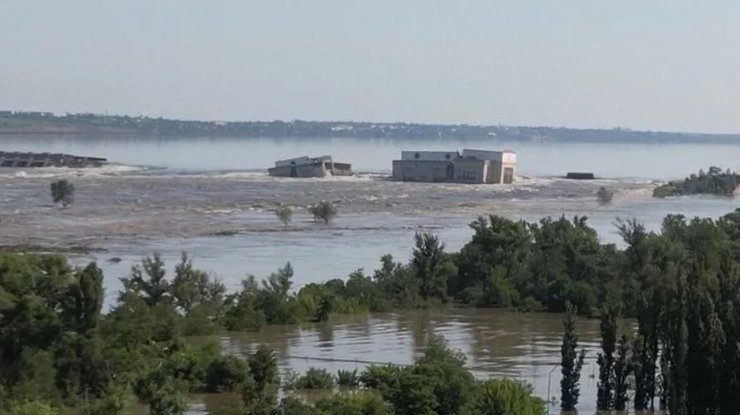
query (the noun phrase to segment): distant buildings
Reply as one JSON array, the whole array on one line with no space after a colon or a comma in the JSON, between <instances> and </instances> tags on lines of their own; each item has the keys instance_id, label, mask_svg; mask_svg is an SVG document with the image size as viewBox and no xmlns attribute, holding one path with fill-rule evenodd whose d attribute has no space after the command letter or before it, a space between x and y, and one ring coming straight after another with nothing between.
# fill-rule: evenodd
<instances>
[{"instance_id":1,"label":"distant buildings","mask_svg":"<svg viewBox=\"0 0 740 415\"><path fill-rule=\"evenodd\" d=\"M516 154L512 151L493 151L464 149L462 153L441 151L402 151L401 160L393 160L393 179L399 181L432 182L448 182L478 184L509 184L514 181L516 165Z\"/></svg>"},{"instance_id":2,"label":"distant buildings","mask_svg":"<svg viewBox=\"0 0 740 415\"><path fill-rule=\"evenodd\" d=\"M353 175L350 163L344 163L334 162L331 156L312 157L304 156L290 159L275 161L275 167L268 169L269 175L279 177L314 177L337 176L349 176Z\"/></svg>"}]
</instances>

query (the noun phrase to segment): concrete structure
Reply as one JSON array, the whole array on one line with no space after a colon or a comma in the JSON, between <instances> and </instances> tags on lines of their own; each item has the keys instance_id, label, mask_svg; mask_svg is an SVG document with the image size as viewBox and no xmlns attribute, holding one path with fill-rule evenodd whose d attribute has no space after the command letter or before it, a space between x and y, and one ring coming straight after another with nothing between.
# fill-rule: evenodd
<instances>
[{"instance_id":1,"label":"concrete structure","mask_svg":"<svg viewBox=\"0 0 740 415\"><path fill-rule=\"evenodd\" d=\"M331 156L314 157L304 156L290 159L275 161L275 167L268 169L269 175L279 177L314 177L337 176L349 176L353 175L350 163L344 163L334 162Z\"/></svg>"},{"instance_id":2,"label":"concrete structure","mask_svg":"<svg viewBox=\"0 0 740 415\"><path fill-rule=\"evenodd\" d=\"M567 179L578 180L591 180L595 179L595 177L593 173L589 172L569 172L565 175Z\"/></svg>"},{"instance_id":3,"label":"concrete structure","mask_svg":"<svg viewBox=\"0 0 740 415\"><path fill-rule=\"evenodd\" d=\"M0 167L19 168L24 168L29 167L33 168L46 167L67 167L76 168L99 167L107 163L107 159L103 158L78 156L56 153L5 152L0 151Z\"/></svg>"},{"instance_id":4,"label":"concrete structure","mask_svg":"<svg viewBox=\"0 0 740 415\"><path fill-rule=\"evenodd\" d=\"M393 179L399 181L436 182L449 182L479 184L497 184L504 183L508 184L514 182L516 163L516 154L511 151L493 151L466 149L461 153L457 152L433 151L403 151L401 160L393 160Z\"/></svg>"}]
</instances>

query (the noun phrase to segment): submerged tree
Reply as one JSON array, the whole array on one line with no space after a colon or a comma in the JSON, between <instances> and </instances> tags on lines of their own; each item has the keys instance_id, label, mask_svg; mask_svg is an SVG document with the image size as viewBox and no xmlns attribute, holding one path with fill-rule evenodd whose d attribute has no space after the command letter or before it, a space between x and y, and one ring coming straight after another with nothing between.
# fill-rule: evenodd
<instances>
[{"instance_id":1,"label":"submerged tree","mask_svg":"<svg viewBox=\"0 0 740 415\"><path fill-rule=\"evenodd\" d=\"M318 222L322 222L327 225L333 218L337 216L337 209L335 205L331 202L326 201L322 201L318 203L309 207L309 212L314 216L314 221Z\"/></svg>"},{"instance_id":2,"label":"submerged tree","mask_svg":"<svg viewBox=\"0 0 740 415\"><path fill-rule=\"evenodd\" d=\"M628 393L629 387L628 379L633 370L630 341L625 334L620 339L617 349L617 354L614 366L614 409L622 411L626 409L627 403L629 399Z\"/></svg>"},{"instance_id":3,"label":"submerged tree","mask_svg":"<svg viewBox=\"0 0 740 415\"><path fill-rule=\"evenodd\" d=\"M600 187L596 194L596 195L598 199L601 204L607 204L611 202L613 198L614 194L613 192L609 190L604 187Z\"/></svg>"},{"instance_id":4,"label":"submerged tree","mask_svg":"<svg viewBox=\"0 0 740 415\"><path fill-rule=\"evenodd\" d=\"M291 222L293 213L292 208L285 206L275 209L275 214L278 219L283 225L285 228Z\"/></svg>"},{"instance_id":5,"label":"submerged tree","mask_svg":"<svg viewBox=\"0 0 740 415\"><path fill-rule=\"evenodd\" d=\"M616 348L617 326L616 318L617 314L616 306L608 306L606 310L602 312L600 326L601 344L602 352L598 353L599 378L597 394L597 409L602 410L606 410L614 408L614 390L615 384L614 361L614 353Z\"/></svg>"},{"instance_id":6,"label":"submerged tree","mask_svg":"<svg viewBox=\"0 0 740 415\"><path fill-rule=\"evenodd\" d=\"M575 331L575 325L577 310L570 303L566 303L566 314L563 323L564 329L562 346L561 347L561 371L562 375L561 384L561 408L566 411L574 410L578 402L580 394L580 376L585 356L585 350L581 349L580 353L577 352L578 344L578 337Z\"/></svg>"},{"instance_id":7,"label":"submerged tree","mask_svg":"<svg viewBox=\"0 0 740 415\"><path fill-rule=\"evenodd\" d=\"M70 207L74 200L75 188L73 184L66 179L62 179L55 182L51 183L50 188L51 195L54 203L61 203L63 207Z\"/></svg>"}]
</instances>

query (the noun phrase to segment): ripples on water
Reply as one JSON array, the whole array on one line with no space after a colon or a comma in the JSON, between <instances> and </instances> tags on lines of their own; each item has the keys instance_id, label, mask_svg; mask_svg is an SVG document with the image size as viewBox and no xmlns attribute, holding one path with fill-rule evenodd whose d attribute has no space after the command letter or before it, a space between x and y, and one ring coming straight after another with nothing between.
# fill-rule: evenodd
<instances>
[{"instance_id":1,"label":"ripples on water","mask_svg":"<svg viewBox=\"0 0 740 415\"><path fill-rule=\"evenodd\" d=\"M288 261L294 264L296 285L345 276L359 267L371 273L382 254L391 253L400 261L409 258L414 231L431 229L454 251L471 239L468 225L476 216L491 214L534 221L546 216L586 215L604 242L620 243L612 225L616 217L637 218L655 231L666 213L716 217L736 209L736 199L718 197L689 197L658 200L651 197L653 178L680 177L712 164L733 167L740 155L739 146L699 146L506 144L519 152L520 174L533 175L512 186L400 183L385 180L390 160L403 148L458 149L464 147L495 148L502 144L435 141L428 144L394 142L325 140L298 143L259 140L151 141L56 139L33 140L25 138L5 141L5 150L60 151L104 156L119 162L163 167L139 167L115 164L99 169L75 170L64 169L0 170L0 245L36 245L64 248L77 245L91 251L72 258L79 263L96 259L104 270L108 306L120 287L119 279L142 257L158 250L172 267L182 250L192 253L196 265L220 277L229 288L236 289L247 272L262 278ZM469 356L469 367L478 377L505 376L530 382L538 395L546 399L549 374L559 359L561 316L466 309L460 310L335 317L332 324L270 327L257 334L222 338L226 348L242 354L260 342L268 343L278 351L282 368L300 372L313 365L335 369L362 366L354 360L408 363L421 351L432 333L442 335ZM309 179L275 179L262 172L274 159L303 154L333 153L339 159L355 162L361 171L373 171L351 178ZM591 411L595 402L597 321L580 321L582 343L591 349L583 377L582 410ZM75 205L66 211L51 205L48 183L59 177L71 178L77 188ZM340 215L329 228L312 222L305 207L322 199L336 202ZM569 170L588 170L613 178L588 182L570 181L549 177ZM271 211L280 204L295 208L294 223L284 230ZM594 194L601 185L615 191L614 203L600 206ZM559 397L559 370L552 371L550 394ZM203 397L193 409L208 407L211 398ZM344 360L335 362L305 360L304 356Z\"/></svg>"}]
</instances>

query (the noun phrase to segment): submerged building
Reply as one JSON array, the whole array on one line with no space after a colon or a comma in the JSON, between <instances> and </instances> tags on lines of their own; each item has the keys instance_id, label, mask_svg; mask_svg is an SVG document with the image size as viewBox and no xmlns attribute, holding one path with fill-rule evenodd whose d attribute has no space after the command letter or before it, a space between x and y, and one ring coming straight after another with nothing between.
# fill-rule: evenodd
<instances>
[{"instance_id":1,"label":"submerged building","mask_svg":"<svg viewBox=\"0 0 740 415\"><path fill-rule=\"evenodd\" d=\"M268 169L269 175L279 177L314 177L337 176L349 176L353 175L350 163L344 163L334 162L331 156L327 155L319 157L312 157L304 156L290 159L275 161L275 167Z\"/></svg>"},{"instance_id":2,"label":"submerged building","mask_svg":"<svg viewBox=\"0 0 740 415\"><path fill-rule=\"evenodd\" d=\"M62 167L80 168L95 167L99 167L107 163L106 158L78 156L56 153L11 152L0 151L0 167L19 168Z\"/></svg>"},{"instance_id":3,"label":"submerged building","mask_svg":"<svg viewBox=\"0 0 740 415\"><path fill-rule=\"evenodd\" d=\"M430 182L447 182L481 184L509 184L514 181L516 165L516 154L512 151L495 151L464 149L462 153L455 151L402 151L401 160L393 160L393 179L397 181Z\"/></svg>"}]
</instances>

